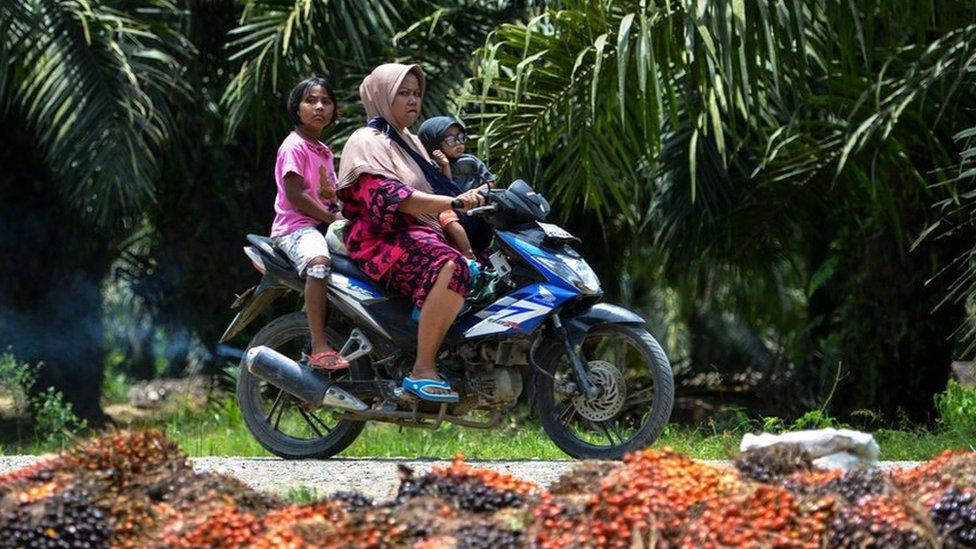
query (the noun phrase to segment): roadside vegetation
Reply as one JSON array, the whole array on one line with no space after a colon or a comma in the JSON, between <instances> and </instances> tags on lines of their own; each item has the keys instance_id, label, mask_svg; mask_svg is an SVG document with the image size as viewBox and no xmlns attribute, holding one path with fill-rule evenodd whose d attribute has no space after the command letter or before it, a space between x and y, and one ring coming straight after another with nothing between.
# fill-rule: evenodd
<instances>
[{"instance_id":1,"label":"roadside vegetation","mask_svg":"<svg viewBox=\"0 0 976 549\"><path fill-rule=\"evenodd\" d=\"M437 430L401 429L394 425L371 424L341 457L410 458L449 458L461 454L470 459L569 459L546 436L523 404L509 413L502 426L493 430L482 431L446 425ZM108 375L106 380L104 408L116 419L119 428L159 428L190 456L270 456L248 432L232 395L222 390L215 391L202 400L189 394L178 395L156 411L140 411L129 405L126 396L130 387L124 377ZM0 363L0 404L4 423L16 425L16 436L9 436L0 442L0 455L41 454L60 450L76 438L88 438L105 431L92 429L72 416L68 407L56 398L29 397L32 367L16 361L9 355L1 355ZM882 425L868 412L859 413L859 417L865 425L876 424L871 431L880 443L882 460L928 460L948 449L976 450L976 389L951 381L946 391L935 397L939 418L931 428ZM735 456L740 440L745 433L762 431L779 432L789 430L849 426L819 411L809 412L791 423L775 417L751 418L740 409L730 408L721 410L720 419L711 420L700 426L670 424L655 446L667 446L698 459L729 459ZM31 422L26 412L28 406L45 406L44 421Z\"/></svg>"}]
</instances>

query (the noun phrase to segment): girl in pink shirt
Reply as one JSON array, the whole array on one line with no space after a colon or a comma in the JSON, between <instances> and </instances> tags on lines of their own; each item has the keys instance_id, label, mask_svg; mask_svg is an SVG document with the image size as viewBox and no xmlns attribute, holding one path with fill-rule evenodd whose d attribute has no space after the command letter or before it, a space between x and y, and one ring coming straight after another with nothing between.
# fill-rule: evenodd
<instances>
[{"instance_id":1,"label":"girl in pink shirt","mask_svg":"<svg viewBox=\"0 0 976 549\"><path fill-rule=\"evenodd\" d=\"M289 94L286 111L295 128L284 140L277 151L275 171L277 194L275 201L275 215L271 236L276 246L285 252L305 281L305 305L311 337L311 352L307 359L310 366L332 370L347 368L349 364L336 351L328 346L325 329L327 284L330 272L330 253L324 237L317 227L321 223L328 223L341 218L340 209L335 193L336 179L332 151L319 140L324 128L335 121L337 114L337 102L334 92L325 79L313 77L302 81Z\"/></svg>"}]
</instances>

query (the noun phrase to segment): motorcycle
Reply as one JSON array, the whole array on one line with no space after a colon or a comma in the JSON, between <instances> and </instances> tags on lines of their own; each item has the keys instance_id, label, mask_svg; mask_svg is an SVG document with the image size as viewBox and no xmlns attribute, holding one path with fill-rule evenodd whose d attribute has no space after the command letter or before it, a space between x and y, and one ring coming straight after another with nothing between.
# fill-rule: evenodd
<instances>
[{"instance_id":1,"label":"motorcycle","mask_svg":"<svg viewBox=\"0 0 976 549\"><path fill-rule=\"evenodd\" d=\"M673 377L667 355L636 313L601 301L603 293L597 276L571 244L580 240L558 226L546 222L550 204L521 179L504 189L483 190L485 205L467 212L481 217L494 233L488 268L497 282L489 303L462 311L448 332L437 359L440 373L460 395L457 403L436 403L420 400L400 387L403 377L411 370L418 332L410 298L389 292L363 274L336 239L329 239L333 270L328 288L327 339L351 365L338 373L313 369L298 358L311 349L305 313L288 313L269 322L251 339L241 361L235 396L249 431L270 452L286 459L327 458L350 446L369 420L432 430L447 422L470 428L489 429L499 425L504 412L516 404L527 385L529 402L545 432L561 450L576 458L614 459L651 445L662 433L673 407ZM239 334L264 308L291 291L303 292L304 283L283 253L276 249L269 238L251 234L244 252L262 276L259 282L239 296L231 307L240 309L220 340L222 344Z\"/></svg>"}]
</instances>

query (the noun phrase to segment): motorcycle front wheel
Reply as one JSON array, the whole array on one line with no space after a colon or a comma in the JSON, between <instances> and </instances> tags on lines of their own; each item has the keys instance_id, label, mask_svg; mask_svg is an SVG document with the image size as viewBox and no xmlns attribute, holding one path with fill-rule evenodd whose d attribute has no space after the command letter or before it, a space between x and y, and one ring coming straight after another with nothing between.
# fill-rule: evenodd
<instances>
[{"instance_id":1,"label":"motorcycle front wheel","mask_svg":"<svg viewBox=\"0 0 976 549\"><path fill-rule=\"evenodd\" d=\"M310 406L249 372L242 359L238 377L236 393L242 417L249 431L266 450L285 459L328 458L342 451L356 439L365 426L364 422L333 419L329 409ZM296 361L310 348L310 335L305 313L292 313L277 318L261 329L249 343L248 348L264 345L282 353ZM367 379L363 358L352 362L348 370L332 373L334 379ZM328 326L327 339L330 346L340 348L345 338Z\"/></svg>"},{"instance_id":2,"label":"motorcycle front wheel","mask_svg":"<svg viewBox=\"0 0 976 549\"><path fill-rule=\"evenodd\" d=\"M600 389L597 397L588 399L577 390L569 360L561 344L552 341L540 351L538 364L543 372L536 372L536 413L545 432L558 447L574 458L611 460L619 459L626 453L646 448L660 436L670 416L674 399L673 377L669 361L661 346L647 330L640 326L621 324L608 324L595 327L587 333L580 349L591 380Z\"/></svg>"}]
</instances>

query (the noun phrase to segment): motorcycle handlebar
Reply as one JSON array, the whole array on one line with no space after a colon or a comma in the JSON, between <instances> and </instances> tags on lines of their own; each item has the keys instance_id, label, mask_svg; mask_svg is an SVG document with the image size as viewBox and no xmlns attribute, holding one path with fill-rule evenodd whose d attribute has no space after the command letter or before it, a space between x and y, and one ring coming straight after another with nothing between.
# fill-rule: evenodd
<instances>
[{"instance_id":1,"label":"motorcycle handlebar","mask_svg":"<svg viewBox=\"0 0 976 549\"><path fill-rule=\"evenodd\" d=\"M485 198L486 205L470 209L465 213L468 215L475 215L494 212L500 209L500 206L496 203L492 203L492 199L491 189L486 188L478 189L478 193ZM464 205L460 199L454 199L451 203L452 208L457 209L461 209Z\"/></svg>"},{"instance_id":2,"label":"motorcycle handlebar","mask_svg":"<svg viewBox=\"0 0 976 549\"><path fill-rule=\"evenodd\" d=\"M470 216L476 215L484 213L492 213L500 209L497 204L490 204L485 206L477 207L467 211L466 214Z\"/></svg>"}]
</instances>

